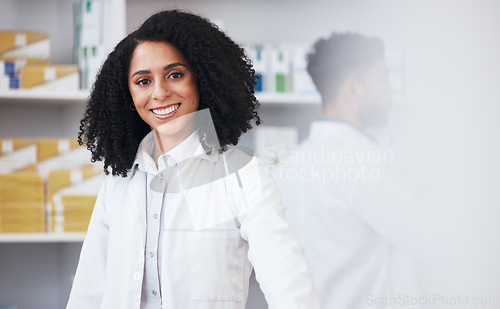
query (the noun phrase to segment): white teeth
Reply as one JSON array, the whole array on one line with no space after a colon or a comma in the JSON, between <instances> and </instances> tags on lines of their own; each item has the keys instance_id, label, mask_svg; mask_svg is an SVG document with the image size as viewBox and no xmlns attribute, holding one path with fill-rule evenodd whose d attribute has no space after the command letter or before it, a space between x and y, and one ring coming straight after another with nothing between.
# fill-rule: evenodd
<instances>
[{"instance_id":1,"label":"white teeth","mask_svg":"<svg viewBox=\"0 0 500 309\"><path fill-rule=\"evenodd\" d=\"M176 104L172 106L164 109L152 110L153 112L154 113L158 115L165 115L170 113L176 110L177 110L180 105L181 104Z\"/></svg>"}]
</instances>

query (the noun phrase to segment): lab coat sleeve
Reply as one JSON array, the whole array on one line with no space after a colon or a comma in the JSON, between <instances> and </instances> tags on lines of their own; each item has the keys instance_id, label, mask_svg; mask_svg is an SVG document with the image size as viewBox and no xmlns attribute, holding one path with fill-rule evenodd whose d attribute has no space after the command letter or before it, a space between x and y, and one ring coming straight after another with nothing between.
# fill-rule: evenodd
<instances>
[{"instance_id":1,"label":"lab coat sleeve","mask_svg":"<svg viewBox=\"0 0 500 309\"><path fill-rule=\"evenodd\" d=\"M241 169L235 176L240 178L237 185L242 187L239 191L242 196L238 201L243 201L243 206L240 210L241 235L249 244L248 258L254 268L256 276L270 309L287 308L305 308L310 309L319 308L319 303L311 272L304 256L303 248L296 234L289 225L285 216L285 208L282 204L278 189L271 174L263 162L254 157L251 162Z\"/></svg>"},{"instance_id":2,"label":"lab coat sleeve","mask_svg":"<svg viewBox=\"0 0 500 309\"><path fill-rule=\"evenodd\" d=\"M100 189L93 211L86 236L82 248L79 261L74 279L72 288L67 306L67 309L86 309L99 308L105 287L106 259L107 255L108 233L108 227L105 200L106 198L106 186L111 176L107 176Z\"/></svg>"}]
</instances>

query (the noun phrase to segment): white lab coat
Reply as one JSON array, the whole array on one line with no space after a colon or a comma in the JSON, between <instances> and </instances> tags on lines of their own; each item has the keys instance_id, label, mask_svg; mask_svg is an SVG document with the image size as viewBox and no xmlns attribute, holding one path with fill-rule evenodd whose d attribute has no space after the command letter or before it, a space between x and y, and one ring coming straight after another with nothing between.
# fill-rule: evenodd
<instances>
[{"instance_id":1,"label":"white lab coat","mask_svg":"<svg viewBox=\"0 0 500 309\"><path fill-rule=\"evenodd\" d=\"M204 154L200 145L197 157L181 167L178 172L183 203L166 204L162 216L165 235L161 244L163 252L161 283L162 308L196 309L201 308L245 308L248 291L248 280L253 268L270 308L319 308L312 277L296 235L286 221L278 190L264 163L255 157L235 174L234 166L242 154L240 150L232 148L221 154ZM101 187L83 246L68 305L68 309L83 309L102 308L117 309L140 308L146 229L146 174L134 166L127 177L108 176ZM200 173L212 175L213 182L201 184L196 182Z\"/></svg>"},{"instance_id":2,"label":"white lab coat","mask_svg":"<svg viewBox=\"0 0 500 309\"><path fill-rule=\"evenodd\" d=\"M351 308L377 308L391 297L399 301L407 302L406 296L418 297L418 280L412 255L418 247L425 247L425 238L421 237L422 215L411 194L391 171L392 153L379 147L376 143L351 125L338 121L317 121L312 124L309 136L296 151L283 158L283 162L276 172L277 181L283 197L283 203L288 207L287 219L303 240L306 257L311 267L320 299L321 309Z\"/></svg>"}]
</instances>

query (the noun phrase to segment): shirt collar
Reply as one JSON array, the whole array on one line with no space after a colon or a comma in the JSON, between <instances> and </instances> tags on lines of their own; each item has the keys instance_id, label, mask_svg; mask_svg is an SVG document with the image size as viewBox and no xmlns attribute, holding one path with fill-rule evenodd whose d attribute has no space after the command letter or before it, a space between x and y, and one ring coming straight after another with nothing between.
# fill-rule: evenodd
<instances>
[{"instance_id":1,"label":"shirt collar","mask_svg":"<svg viewBox=\"0 0 500 309\"><path fill-rule=\"evenodd\" d=\"M206 153L200 142L198 132L195 131L178 145L166 153L161 155L159 159L159 170L165 169L165 161L169 167L192 157L197 157L211 161L216 163L219 159L219 152L215 151L210 154ZM148 173L152 168L156 169L156 165L153 158L155 149L154 135L154 131L150 131L143 139L139 145L132 169L132 176L137 168ZM163 161L162 156L167 159Z\"/></svg>"},{"instance_id":2,"label":"shirt collar","mask_svg":"<svg viewBox=\"0 0 500 309\"><path fill-rule=\"evenodd\" d=\"M178 145L166 153L161 156L167 155L173 159L173 162L169 162L169 166L176 163L179 163L194 156L198 148L201 144L199 140L199 135L197 131L195 131Z\"/></svg>"},{"instance_id":3,"label":"shirt collar","mask_svg":"<svg viewBox=\"0 0 500 309\"><path fill-rule=\"evenodd\" d=\"M135 169L138 168L143 171L147 171L155 164L153 159L154 149L154 141L153 130L145 136L139 145L134 162L132 170L135 172Z\"/></svg>"}]
</instances>

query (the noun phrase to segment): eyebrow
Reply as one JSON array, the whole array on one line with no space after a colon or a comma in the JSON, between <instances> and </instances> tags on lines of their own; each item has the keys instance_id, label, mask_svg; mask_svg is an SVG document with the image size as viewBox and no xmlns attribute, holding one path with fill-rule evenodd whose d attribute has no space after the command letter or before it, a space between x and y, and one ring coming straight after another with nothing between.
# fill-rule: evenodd
<instances>
[{"instance_id":1,"label":"eyebrow","mask_svg":"<svg viewBox=\"0 0 500 309\"><path fill-rule=\"evenodd\" d=\"M176 63L172 63L164 67L163 70L165 71L177 66L182 66L187 67L187 66L181 63L177 62ZM149 70L138 70L140 71L136 71L131 77L131 78L135 76L135 75L142 74L149 74L152 72Z\"/></svg>"}]
</instances>

